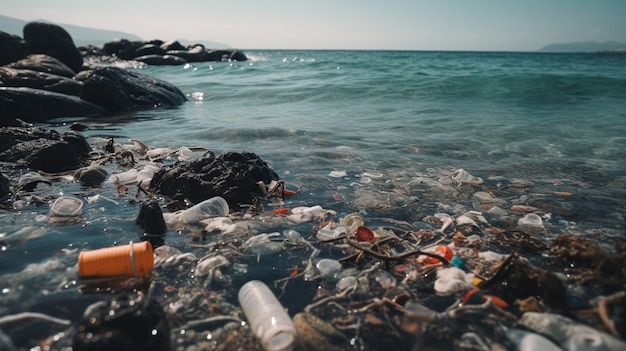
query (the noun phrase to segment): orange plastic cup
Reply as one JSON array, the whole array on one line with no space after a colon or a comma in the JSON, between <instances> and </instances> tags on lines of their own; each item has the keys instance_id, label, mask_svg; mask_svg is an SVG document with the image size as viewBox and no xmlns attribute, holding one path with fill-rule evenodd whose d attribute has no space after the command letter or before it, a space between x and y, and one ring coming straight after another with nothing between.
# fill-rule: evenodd
<instances>
[{"instance_id":1,"label":"orange plastic cup","mask_svg":"<svg viewBox=\"0 0 626 351\"><path fill-rule=\"evenodd\" d=\"M80 252L78 261L79 277L84 278L126 276L138 276L145 277L149 276L154 264L153 252L152 245L146 241L138 243L131 242L127 245L120 246Z\"/></svg>"}]
</instances>

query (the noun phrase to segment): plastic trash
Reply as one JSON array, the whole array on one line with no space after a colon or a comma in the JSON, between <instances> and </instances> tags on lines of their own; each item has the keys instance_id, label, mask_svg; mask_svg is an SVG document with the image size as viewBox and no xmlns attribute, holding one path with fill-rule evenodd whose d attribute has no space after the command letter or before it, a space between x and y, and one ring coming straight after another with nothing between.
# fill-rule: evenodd
<instances>
[{"instance_id":1,"label":"plastic trash","mask_svg":"<svg viewBox=\"0 0 626 351\"><path fill-rule=\"evenodd\" d=\"M129 184L137 182L138 172L138 170L133 168L127 171L111 175L109 178L109 182L114 183Z\"/></svg>"},{"instance_id":2,"label":"plastic trash","mask_svg":"<svg viewBox=\"0 0 626 351\"><path fill-rule=\"evenodd\" d=\"M268 351L274 351L291 350L296 338L296 329L291 319L281 304L269 288L263 282L256 280L248 282L241 287L238 294L238 299L252 331L259 339L264 349Z\"/></svg>"},{"instance_id":3,"label":"plastic trash","mask_svg":"<svg viewBox=\"0 0 626 351\"><path fill-rule=\"evenodd\" d=\"M160 168L161 167L157 164L153 163L147 163L142 170L137 173L137 177L136 178L137 182L141 182L143 186L148 187L154 175Z\"/></svg>"},{"instance_id":4,"label":"plastic trash","mask_svg":"<svg viewBox=\"0 0 626 351\"><path fill-rule=\"evenodd\" d=\"M81 278L96 277L137 276L149 276L154 265L153 250L152 245L146 241L139 243L134 243L131 241L128 245L85 251L79 253L78 264L79 275Z\"/></svg>"},{"instance_id":5,"label":"plastic trash","mask_svg":"<svg viewBox=\"0 0 626 351\"><path fill-rule=\"evenodd\" d=\"M551 341L545 337L541 335L534 333L515 328L511 328L506 331L507 338L512 341L517 347L519 351L561 351L562 349L556 345Z\"/></svg>"},{"instance_id":6,"label":"plastic trash","mask_svg":"<svg viewBox=\"0 0 626 351\"><path fill-rule=\"evenodd\" d=\"M356 213L352 213L347 215L343 218L343 224L348 227L354 232L358 226L364 225L364 220L362 216L360 214Z\"/></svg>"},{"instance_id":7,"label":"plastic trash","mask_svg":"<svg viewBox=\"0 0 626 351\"><path fill-rule=\"evenodd\" d=\"M334 278L335 274L339 272L342 267L341 263L337 260L324 258L319 260L316 265L316 267L320 273L320 276L325 279L330 279Z\"/></svg>"},{"instance_id":8,"label":"plastic trash","mask_svg":"<svg viewBox=\"0 0 626 351\"><path fill-rule=\"evenodd\" d=\"M576 322L566 317L557 314L533 312L525 312L519 320L519 324L543 335L549 335L551 339L558 343L560 347L566 350L607 350L611 351L626 350L626 342L588 326Z\"/></svg>"},{"instance_id":9,"label":"plastic trash","mask_svg":"<svg viewBox=\"0 0 626 351\"><path fill-rule=\"evenodd\" d=\"M74 197L62 196L57 199L52 205L50 211L50 216L69 217L74 217L82 215L83 201L79 199Z\"/></svg>"},{"instance_id":10,"label":"plastic trash","mask_svg":"<svg viewBox=\"0 0 626 351\"><path fill-rule=\"evenodd\" d=\"M347 234L348 230L345 226L339 225L334 228L330 225L321 228L317 231L316 236L319 241L326 241L336 239L342 235Z\"/></svg>"},{"instance_id":11,"label":"plastic trash","mask_svg":"<svg viewBox=\"0 0 626 351\"><path fill-rule=\"evenodd\" d=\"M529 228L536 229L540 229L544 228L544 225L541 217L538 215L534 213L528 213L523 217L518 220L518 225Z\"/></svg>"},{"instance_id":12,"label":"plastic trash","mask_svg":"<svg viewBox=\"0 0 626 351\"><path fill-rule=\"evenodd\" d=\"M178 159L181 161L188 160L192 155L192 150L185 146L183 146L179 148L177 152L178 154Z\"/></svg>"},{"instance_id":13,"label":"plastic trash","mask_svg":"<svg viewBox=\"0 0 626 351\"><path fill-rule=\"evenodd\" d=\"M195 223L199 222L203 219L211 217L222 217L227 216L230 210L227 201L221 197L217 196L203 201L187 209L181 211L177 213L177 218L180 222L187 223Z\"/></svg>"},{"instance_id":14,"label":"plastic trash","mask_svg":"<svg viewBox=\"0 0 626 351\"><path fill-rule=\"evenodd\" d=\"M458 170L452 173L451 178L458 184L471 184L476 185L481 184L483 183L483 179L472 175L463 169L458 169Z\"/></svg>"}]
</instances>

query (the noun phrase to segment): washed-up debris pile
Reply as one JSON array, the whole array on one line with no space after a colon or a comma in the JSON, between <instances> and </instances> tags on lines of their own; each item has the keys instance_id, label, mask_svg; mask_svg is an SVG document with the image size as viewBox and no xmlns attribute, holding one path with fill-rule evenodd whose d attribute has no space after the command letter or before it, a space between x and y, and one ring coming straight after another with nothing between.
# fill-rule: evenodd
<instances>
[{"instance_id":1,"label":"washed-up debris pile","mask_svg":"<svg viewBox=\"0 0 626 351\"><path fill-rule=\"evenodd\" d=\"M582 350L622 350L626 348L626 256L622 217L616 219L614 228L577 227L571 203L576 203L576 194L563 183L534 184L526 181L492 176L478 177L465 170L433 170L426 172L364 171L355 176L339 169L328 174L328 183L315 191L328 193L329 203L307 204L309 184L284 182L266 163L253 153L227 153L219 157L201 148L154 149L138 141L123 146L112 139L92 139L91 165L72 174L59 175L23 174L4 203L21 209L49 202L53 211L37 220L57 226L79 225L87 220L83 202L136 209L133 220L140 233L134 241L148 241L155 252L150 276L78 278L77 252L68 252L62 261L46 261L47 272L62 272L59 278L29 278L32 288L75 292L62 304L87 306L79 317L62 309L52 316L18 308L2 307L0 343L6 350L28 348L85 350L142 347L160 350L238 350L283 349L308 350ZM263 281L291 318L295 337L273 337L253 328L249 311L244 311L236 295L251 280ZM6 249L45 234L35 229L12 233L1 238ZM217 212L186 221L184 213L209 199L221 205ZM72 181L80 190L61 196L45 193L47 185ZM29 298L7 292L0 300L15 305ZM27 271L2 280L25 280ZM44 325L45 335L27 333Z\"/></svg>"}]
</instances>

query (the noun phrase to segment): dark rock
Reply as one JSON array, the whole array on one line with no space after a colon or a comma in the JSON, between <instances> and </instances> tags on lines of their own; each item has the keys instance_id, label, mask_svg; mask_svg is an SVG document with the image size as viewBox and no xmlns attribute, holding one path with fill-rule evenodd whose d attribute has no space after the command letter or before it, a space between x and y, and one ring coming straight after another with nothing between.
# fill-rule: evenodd
<instances>
[{"instance_id":1,"label":"dark rock","mask_svg":"<svg viewBox=\"0 0 626 351\"><path fill-rule=\"evenodd\" d=\"M160 44L159 48L155 47L160 41L143 42L139 41L131 41L124 39L119 39L106 43L103 48L104 53L110 55L115 55L121 59L130 60L149 55L161 55L166 54L180 57L190 62L223 61L247 61L246 55L242 52L235 50L221 49L223 50L208 50L201 44L194 44L186 48L177 41L170 41ZM93 50L89 54L95 54ZM145 58L140 59L144 62ZM150 59L156 60L154 57Z\"/></svg>"},{"instance_id":2,"label":"dark rock","mask_svg":"<svg viewBox=\"0 0 626 351\"><path fill-rule=\"evenodd\" d=\"M267 184L274 180L279 180L278 175L261 159L255 153L245 152L241 153L229 152L217 157L210 152L198 160L179 162L172 166L163 168L155 174L150 185L157 192L172 197L181 194L193 202L197 203L215 196L221 196L228 202L230 207L236 210L240 210L240 205L253 203L255 197L263 196L257 182L262 181Z\"/></svg>"},{"instance_id":3,"label":"dark rock","mask_svg":"<svg viewBox=\"0 0 626 351\"><path fill-rule=\"evenodd\" d=\"M14 118L16 119L6 121L6 123L2 124L3 119L0 119L0 127L7 127L11 126L12 127L16 127L29 128L33 126L33 124L31 123L26 122L18 118Z\"/></svg>"},{"instance_id":4,"label":"dark rock","mask_svg":"<svg viewBox=\"0 0 626 351\"><path fill-rule=\"evenodd\" d=\"M134 57L138 57L148 55L164 55L166 51L159 46L154 44L144 44L144 45L140 47L135 50Z\"/></svg>"},{"instance_id":5,"label":"dark rock","mask_svg":"<svg viewBox=\"0 0 626 351\"><path fill-rule=\"evenodd\" d=\"M14 35L1 31L0 32L0 66L2 66L19 60L25 58L28 54L28 48L24 40L18 36Z\"/></svg>"},{"instance_id":6,"label":"dark rock","mask_svg":"<svg viewBox=\"0 0 626 351\"><path fill-rule=\"evenodd\" d=\"M98 185L102 183L106 180L108 173L104 168L97 166L88 166L80 169L75 172L74 177L76 179L84 186L91 186Z\"/></svg>"},{"instance_id":7,"label":"dark rock","mask_svg":"<svg viewBox=\"0 0 626 351\"><path fill-rule=\"evenodd\" d=\"M77 96L79 95L82 88L82 83L67 77L36 71L20 69L14 69L6 67L0 67L0 85L8 87L25 87L50 91L65 94Z\"/></svg>"},{"instance_id":8,"label":"dark rock","mask_svg":"<svg viewBox=\"0 0 626 351\"><path fill-rule=\"evenodd\" d=\"M243 53L239 51L227 50L208 50L208 57L209 57L208 61L246 61L247 57Z\"/></svg>"},{"instance_id":9,"label":"dark rock","mask_svg":"<svg viewBox=\"0 0 626 351\"><path fill-rule=\"evenodd\" d=\"M126 39L117 39L110 42L105 43L103 47L104 52L108 53L110 55L114 55L122 59L129 60L135 57L135 53L137 49L145 44L141 41L130 41Z\"/></svg>"},{"instance_id":10,"label":"dark rock","mask_svg":"<svg viewBox=\"0 0 626 351\"><path fill-rule=\"evenodd\" d=\"M189 62L202 62L209 61L209 55L207 51L175 50L167 51L167 54L182 58Z\"/></svg>"},{"instance_id":11,"label":"dark rock","mask_svg":"<svg viewBox=\"0 0 626 351\"><path fill-rule=\"evenodd\" d=\"M71 78L76 74L72 69L57 59L48 55L40 54L36 54L34 55L30 55L25 58L8 65L9 68L31 70Z\"/></svg>"},{"instance_id":12,"label":"dark rock","mask_svg":"<svg viewBox=\"0 0 626 351\"><path fill-rule=\"evenodd\" d=\"M43 90L27 88L0 87L0 122L0 126L5 126L10 125L15 118L20 118L30 122L42 121L60 117L85 117L100 116L105 114L105 110L98 106L73 96Z\"/></svg>"},{"instance_id":13,"label":"dark rock","mask_svg":"<svg viewBox=\"0 0 626 351\"><path fill-rule=\"evenodd\" d=\"M84 131L90 128L86 125L82 123L75 122L71 124L69 128L70 130L79 131Z\"/></svg>"},{"instance_id":14,"label":"dark rock","mask_svg":"<svg viewBox=\"0 0 626 351\"><path fill-rule=\"evenodd\" d=\"M141 62L151 65L182 65L187 63L186 59L178 56L170 55L158 55L148 55L136 57L133 60Z\"/></svg>"},{"instance_id":15,"label":"dark rock","mask_svg":"<svg viewBox=\"0 0 626 351\"><path fill-rule=\"evenodd\" d=\"M116 67L103 67L90 71L83 75L76 75L76 79L84 79L82 92L80 97L84 100L100 106L113 113L159 107L172 107L182 105L186 100L185 95L176 87L166 82L139 73L127 71Z\"/></svg>"},{"instance_id":16,"label":"dark rock","mask_svg":"<svg viewBox=\"0 0 626 351\"><path fill-rule=\"evenodd\" d=\"M165 51L178 50L186 50L186 47L185 47L177 41L175 40L172 40L165 42L160 45Z\"/></svg>"},{"instance_id":17,"label":"dark rock","mask_svg":"<svg viewBox=\"0 0 626 351\"><path fill-rule=\"evenodd\" d=\"M0 131L0 163L3 167L26 168L52 173L74 170L80 167L82 158L89 153L90 148L85 137L72 131L66 132L61 134L54 130L49 130L37 128L3 127Z\"/></svg>"},{"instance_id":18,"label":"dark rock","mask_svg":"<svg viewBox=\"0 0 626 351\"><path fill-rule=\"evenodd\" d=\"M5 173L0 173L0 202L3 201L7 200L11 195L12 194L11 189L11 185L9 177L4 174Z\"/></svg>"},{"instance_id":19,"label":"dark rock","mask_svg":"<svg viewBox=\"0 0 626 351\"><path fill-rule=\"evenodd\" d=\"M171 349L170 336L171 330L164 311L156 300L139 297L131 298L125 295L112 300L100 302L89 306L86 310L74 336L73 350L77 351L140 350L165 351Z\"/></svg>"},{"instance_id":20,"label":"dark rock","mask_svg":"<svg viewBox=\"0 0 626 351\"><path fill-rule=\"evenodd\" d=\"M164 238L167 228L159 202L154 200L152 201L144 202L141 207L140 212L136 219L136 224L140 226L144 231L143 235L141 236L141 240L150 242L154 248L164 245Z\"/></svg>"},{"instance_id":21,"label":"dark rock","mask_svg":"<svg viewBox=\"0 0 626 351\"><path fill-rule=\"evenodd\" d=\"M70 35L61 27L54 24L38 22L32 22L25 25L23 32L23 37L31 54L42 53L56 58L75 71L79 71L83 64L83 59L80 53L76 47Z\"/></svg>"}]
</instances>

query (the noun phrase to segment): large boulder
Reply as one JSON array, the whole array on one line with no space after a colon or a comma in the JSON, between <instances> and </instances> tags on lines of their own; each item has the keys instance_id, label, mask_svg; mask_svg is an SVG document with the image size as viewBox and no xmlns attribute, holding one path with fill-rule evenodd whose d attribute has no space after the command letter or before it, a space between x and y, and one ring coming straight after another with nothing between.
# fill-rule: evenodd
<instances>
[{"instance_id":1,"label":"large boulder","mask_svg":"<svg viewBox=\"0 0 626 351\"><path fill-rule=\"evenodd\" d=\"M4 126L9 125L16 117L31 122L42 121L60 117L86 117L101 116L107 113L103 108L74 96L44 90L22 87L0 87L0 126Z\"/></svg>"},{"instance_id":2,"label":"large boulder","mask_svg":"<svg viewBox=\"0 0 626 351\"><path fill-rule=\"evenodd\" d=\"M82 72L74 78L83 82L83 87L80 97L84 100L105 108L109 112L114 113L159 107L172 107L181 105L186 101L186 97L178 88L171 84L140 73L128 71L117 67L103 67L93 70Z\"/></svg>"},{"instance_id":3,"label":"large boulder","mask_svg":"<svg viewBox=\"0 0 626 351\"><path fill-rule=\"evenodd\" d=\"M0 66L19 60L27 56L28 52L28 48L24 40L18 36L14 35L1 31L0 32Z\"/></svg>"},{"instance_id":4,"label":"large boulder","mask_svg":"<svg viewBox=\"0 0 626 351\"><path fill-rule=\"evenodd\" d=\"M268 185L272 180L279 180L278 175L260 158L256 154L248 152L239 153L229 152L216 157L212 152L208 152L204 157L195 160L179 162L172 166L163 168L154 175L150 185L157 193L172 197L183 196L193 202L197 203L215 196L221 196L229 203L229 207L236 210L240 209L242 204L252 204L255 197L262 197L263 194L258 185L259 180Z\"/></svg>"},{"instance_id":5,"label":"large boulder","mask_svg":"<svg viewBox=\"0 0 626 351\"><path fill-rule=\"evenodd\" d=\"M72 131L61 133L54 130L48 130L39 128L4 127L0 129L0 165L4 168L27 168L52 173L74 170L80 167L82 159L86 158L90 150L90 146L84 136Z\"/></svg>"},{"instance_id":6,"label":"large boulder","mask_svg":"<svg viewBox=\"0 0 626 351\"><path fill-rule=\"evenodd\" d=\"M59 93L77 96L79 95L82 88L82 83L73 79L53 74L21 69L14 69L6 67L0 67L0 86L11 87L26 87L36 89L40 89Z\"/></svg>"},{"instance_id":7,"label":"large boulder","mask_svg":"<svg viewBox=\"0 0 626 351\"><path fill-rule=\"evenodd\" d=\"M72 69L62 62L51 56L43 54L33 54L10 64L6 67L17 69L23 69L52 74L61 76L71 78L76 74Z\"/></svg>"},{"instance_id":8,"label":"large boulder","mask_svg":"<svg viewBox=\"0 0 626 351\"><path fill-rule=\"evenodd\" d=\"M73 42L72 38L66 30L55 24L39 22L32 22L25 25L23 29L23 36L30 53L43 53L58 59L76 72L80 70L83 64L83 59L79 51Z\"/></svg>"}]
</instances>

